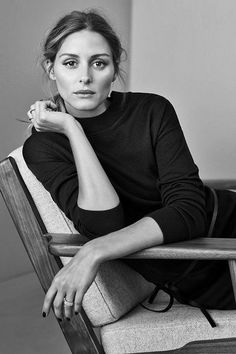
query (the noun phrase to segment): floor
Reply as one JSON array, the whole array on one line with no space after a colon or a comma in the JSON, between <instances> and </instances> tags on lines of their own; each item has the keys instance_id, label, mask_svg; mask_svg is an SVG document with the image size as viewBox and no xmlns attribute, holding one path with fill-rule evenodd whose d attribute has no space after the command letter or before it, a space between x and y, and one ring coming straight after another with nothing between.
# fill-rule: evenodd
<instances>
[{"instance_id":1,"label":"floor","mask_svg":"<svg viewBox=\"0 0 236 354\"><path fill-rule=\"evenodd\" d=\"M53 314L50 314L48 318L44 319L41 315L41 311L44 295L43 291L34 273L31 273L0 283L0 334L0 354L54 354L72 354L55 319Z\"/></svg>"}]
</instances>

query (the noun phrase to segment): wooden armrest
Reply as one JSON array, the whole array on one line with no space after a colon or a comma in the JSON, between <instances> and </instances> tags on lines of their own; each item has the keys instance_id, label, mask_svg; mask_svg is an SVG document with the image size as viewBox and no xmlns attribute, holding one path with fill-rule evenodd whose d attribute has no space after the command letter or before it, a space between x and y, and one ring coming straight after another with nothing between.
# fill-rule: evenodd
<instances>
[{"instance_id":1,"label":"wooden armrest","mask_svg":"<svg viewBox=\"0 0 236 354\"><path fill-rule=\"evenodd\" d=\"M193 240L152 247L130 255L124 258L147 259L197 259L201 260L205 259L211 260L215 259L228 261L232 283L235 300L236 302L236 239L222 238L199 238ZM49 244L49 252L56 256L74 256L84 244L84 243L88 241L87 238L79 234L53 234L52 233L44 235L47 237Z\"/></svg>"},{"instance_id":2,"label":"wooden armrest","mask_svg":"<svg viewBox=\"0 0 236 354\"><path fill-rule=\"evenodd\" d=\"M220 189L229 189L236 190L236 180L234 179L207 179L203 180L203 183L208 186L213 188Z\"/></svg>"},{"instance_id":3,"label":"wooden armrest","mask_svg":"<svg viewBox=\"0 0 236 354\"><path fill-rule=\"evenodd\" d=\"M147 259L205 259L232 260L236 260L236 239L222 238L198 238L188 241L180 242L152 247L127 256L124 258ZM79 250L88 240L87 238L79 234L57 234L49 233L44 236L48 238L49 244L49 252L56 256L66 256L73 257Z\"/></svg>"}]
</instances>

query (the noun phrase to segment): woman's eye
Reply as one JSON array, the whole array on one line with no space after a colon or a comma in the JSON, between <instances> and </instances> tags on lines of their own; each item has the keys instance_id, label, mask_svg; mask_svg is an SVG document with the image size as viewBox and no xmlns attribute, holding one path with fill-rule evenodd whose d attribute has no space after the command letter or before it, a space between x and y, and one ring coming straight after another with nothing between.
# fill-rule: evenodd
<instances>
[{"instance_id":1,"label":"woman's eye","mask_svg":"<svg viewBox=\"0 0 236 354\"><path fill-rule=\"evenodd\" d=\"M97 60L97 62L96 60L93 64L93 66L98 69L103 69L106 65L106 63L102 61Z\"/></svg>"},{"instance_id":2,"label":"woman's eye","mask_svg":"<svg viewBox=\"0 0 236 354\"><path fill-rule=\"evenodd\" d=\"M64 65L69 68L75 68L77 66L77 62L73 60L70 60L66 62L65 61Z\"/></svg>"}]
</instances>

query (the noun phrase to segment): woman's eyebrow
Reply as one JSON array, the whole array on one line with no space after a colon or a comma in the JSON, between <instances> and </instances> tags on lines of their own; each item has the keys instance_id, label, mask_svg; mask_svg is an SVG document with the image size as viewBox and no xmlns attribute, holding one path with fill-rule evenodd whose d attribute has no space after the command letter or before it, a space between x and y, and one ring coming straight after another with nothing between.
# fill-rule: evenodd
<instances>
[{"instance_id":1,"label":"woman's eyebrow","mask_svg":"<svg viewBox=\"0 0 236 354\"><path fill-rule=\"evenodd\" d=\"M101 54L96 54L91 56L91 59L96 59L98 57L104 56L108 57L112 56L110 54L106 53L99 53Z\"/></svg>"},{"instance_id":2,"label":"woman's eyebrow","mask_svg":"<svg viewBox=\"0 0 236 354\"><path fill-rule=\"evenodd\" d=\"M75 58L79 58L79 55L78 55L74 53L61 53L63 54L59 55L59 57L66 56L72 57ZM95 54L90 57L91 59L95 59L95 58L103 56L110 57L111 55L107 53L98 53L100 54Z\"/></svg>"},{"instance_id":3,"label":"woman's eyebrow","mask_svg":"<svg viewBox=\"0 0 236 354\"><path fill-rule=\"evenodd\" d=\"M77 58L80 57L76 54L72 53L61 53L63 54L59 55L59 57L66 56L68 56Z\"/></svg>"}]
</instances>

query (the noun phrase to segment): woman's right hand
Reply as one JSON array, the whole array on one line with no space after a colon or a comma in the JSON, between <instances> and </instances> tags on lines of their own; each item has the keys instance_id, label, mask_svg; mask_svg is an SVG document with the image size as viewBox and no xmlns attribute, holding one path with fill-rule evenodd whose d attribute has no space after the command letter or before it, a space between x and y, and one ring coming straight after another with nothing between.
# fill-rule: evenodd
<instances>
[{"instance_id":1,"label":"woman's right hand","mask_svg":"<svg viewBox=\"0 0 236 354\"><path fill-rule=\"evenodd\" d=\"M53 132L62 133L67 135L72 126L78 126L82 131L82 128L78 121L75 120L73 116L64 112L58 112L56 104L49 100L44 100L42 101L36 101L32 106L31 104L30 109L27 113L29 119L35 128L39 132Z\"/></svg>"}]
</instances>

